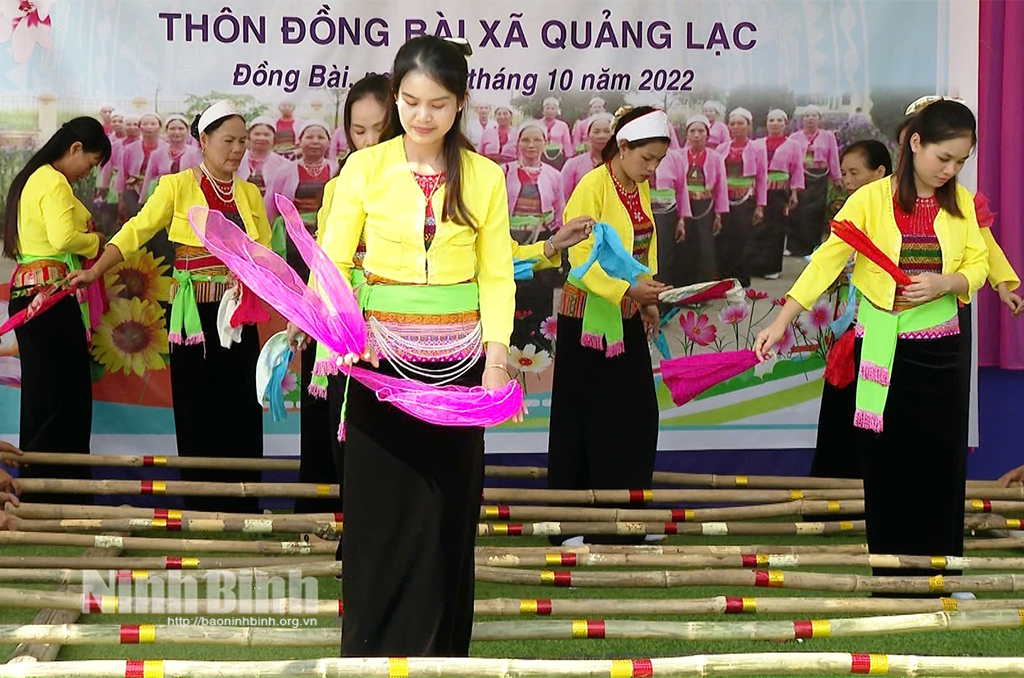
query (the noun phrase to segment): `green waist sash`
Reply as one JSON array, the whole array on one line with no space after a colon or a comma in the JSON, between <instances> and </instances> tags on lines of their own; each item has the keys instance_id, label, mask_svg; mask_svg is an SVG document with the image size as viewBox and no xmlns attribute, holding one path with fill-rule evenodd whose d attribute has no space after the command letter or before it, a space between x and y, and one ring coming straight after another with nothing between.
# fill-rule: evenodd
<instances>
[{"instance_id":1,"label":"green waist sash","mask_svg":"<svg viewBox=\"0 0 1024 678\"><path fill-rule=\"evenodd\" d=\"M513 230L538 230L553 223L554 219L554 215L553 211L548 211L542 214L515 214L510 217L510 228Z\"/></svg>"},{"instance_id":2,"label":"green waist sash","mask_svg":"<svg viewBox=\"0 0 1024 678\"><path fill-rule=\"evenodd\" d=\"M596 294L592 293L580 279L570 274L567 279L568 283L575 286L586 293L586 300L584 308L581 338L580 342L583 346L604 352L606 357L613 357L622 354L625 350L621 307Z\"/></svg>"},{"instance_id":3,"label":"green waist sash","mask_svg":"<svg viewBox=\"0 0 1024 678\"><path fill-rule=\"evenodd\" d=\"M755 181L754 177L727 177L727 186L730 188L749 188L754 185Z\"/></svg>"},{"instance_id":4,"label":"green waist sash","mask_svg":"<svg viewBox=\"0 0 1024 678\"><path fill-rule=\"evenodd\" d=\"M272 228L271 242L270 249L283 258L286 257L287 241L287 232L283 216L279 215L275 219ZM313 225L317 223L317 212L302 212L300 216L304 224Z\"/></svg>"},{"instance_id":5,"label":"green waist sash","mask_svg":"<svg viewBox=\"0 0 1024 678\"><path fill-rule=\"evenodd\" d=\"M451 285L364 284L358 288L357 295L360 307L365 311L378 311L384 313L399 313L415 315L440 315L462 313L479 310L479 288L476 281Z\"/></svg>"},{"instance_id":6,"label":"green waist sash","mask_svg":"<svg viewBox=\"0 0 1024 678\"><path fill-rule=\"evenodd\" d=\"M674 189L668 188L663 188L659 189L651 189L650 194L651 203L667 204L676 202L676 193Z\"/></svg>"},{"instance_id":7,"label":"green waist sash","mask_svg":"<svg viewBox=\"0 0 1024 678\"><path fill-rule=\"evenodd\" d=\"M790 176L788 172L784 171L774 170L768 171L768 178L767 176L769 182L787 182L790 180Z\"/></svg>"},{"instance_id":8,"label":"green waist sash","mask_svg":"<svg viewBox=\"0 0 1024 678\"><path fill-rule=\"evenodd\" d=\"M693 193L704 193L708 190L704 184L694 183L688 183L687 186L688 192Z\"/></svg>"},{"instance_id":9,"label":"green waist sash","mask_svg":"<svg viewBox=\"0 0 1024 678\"><path fill-rule=\"evenodd\" d=\"M227 275L215 275L196 273L192 271L174 268L172 272L177 288L171 303L171 314L168 340L170 344L196 345L204 343L205 340L199 315L194 286L194 282L227 283Z\"/></svg>"},{"instance_id":10,"label":"green waist sash","mask_svg":"<svg viewBox=\"0 0 1024 678\"><path fill-rule=\"evenodd\" d=\"M860 299L858 306L858 322L863 328L863 339L856 394L855 426L881 433L883 429L883 415L888 394L897 341L901 334L920 333L922 339L937 338L951 333L938 330L940 326L957 317L957 304L955 295L949 294L919 306L897 313L881 310L865 299Z\"/></svg>"}]
</instances>

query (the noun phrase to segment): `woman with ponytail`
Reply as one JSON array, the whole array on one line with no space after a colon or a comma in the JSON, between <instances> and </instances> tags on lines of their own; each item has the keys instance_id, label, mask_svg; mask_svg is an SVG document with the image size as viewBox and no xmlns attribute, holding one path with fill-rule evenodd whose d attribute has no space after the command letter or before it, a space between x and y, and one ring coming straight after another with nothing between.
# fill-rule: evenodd
<instances>
[{"instance_id":1,"label":"woman with ponytail","mask_svg":"<svg viewBox=\"0 0 1024 678\"><path fill-rule=\"evenodd\" d=\"M105 242L104 236L93 231L90 213L74 194L70 185L110 159L111 145L100 122L87 116L67 121L30 160L12 182L8 192L5 218L4 255L18 262L11 283L10 315L24 311L36 296L81 268L83 259L95 258ZM92 407L91 374L86 319L73 294L16 329L22 375L20 422L20 448L39 452L90 453ZM22 468L22 477L91 478L88 466L41 466ZM61 495L32 495L32 501L61 502Z\"/></svg>"},{"instance_id":2,"label":"woman with ponytail","mask_svg":"<svg viewBox=\"0 0 1024 678\"><path fill-rule=\"evenodd\" d=\"M224 99L213 104L192 121L191 133L200 142L203 158L199 166L163 176L141 210L114 235L94 268L71 275L76 284L89 284L127 256L137 251L163 230L175 248L174 277L170 292L169 327L171 384L178 455L261 458L263 454L262 407L254 398L256 363L261 348L255 322L267 316L255 296L236 283L223 264L202 247L188 220L189 209L197 205L219 211L257 242L269 246L271 233L259 188L234 176L246 148L246 123L232 101ZM258 500L187 497L184 504L189 510L257 512ZM187 481L254 482L260 479L259 472L182 470L182 478ZM239 304L234 313L219 313L225 300Z\"/></svg>"}]
</instances>

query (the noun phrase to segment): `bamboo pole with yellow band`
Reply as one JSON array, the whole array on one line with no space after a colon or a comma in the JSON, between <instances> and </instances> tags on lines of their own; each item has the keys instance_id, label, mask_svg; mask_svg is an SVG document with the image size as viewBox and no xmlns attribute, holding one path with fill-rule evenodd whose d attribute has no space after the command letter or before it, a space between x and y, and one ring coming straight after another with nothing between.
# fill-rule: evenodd
<instances>
[{"instance_id":1,"label":"bamboo pole with yellow band","mask_svg":"<svg viewBox=\"0 0 1024 678\"><path fill-rule=\"evenodd\" d=\"M154 578L169 579L185 576L193 578L200 584L204 584L208 581L215 583L223 581L225 577L261 579L278 576L287 576L294 572L313 577L339 575L342 571L341 561L319 561L305 564L275 565L226 570L201 570L191 571L184 575L179 571L115 570L98 571L73 569L15 568L0 569L0 582L9 583L38 584L58 584L81 585L86 579L86 573L97 573L107 581L114 583L140 583Z\"/></svg>"},{"instance_id":2,"label":"bamboo pole with yellow band","mask_svg":"<svg viewBox=\"0 0 1024 678\"><path fill-rule=\"evenodd\" d=\"M863 533L865 529L864 521L845 521L810 523L752 522L705 522L701 523L673 522L559 522L550 521L529 523L505 523L485 522L478 524L478 537L497 536L519 536L596 534L607 535L631 535L666 534L717 536L740 535L818 535L848 533Z\"/></svg>"},{"instance_id":3,"label":"bamboo pole with yellow band","mask_svg":"<svg viewBox=\"0 0 1024 678\"><path fill-rule=\"evenodd\" d=\"M309 532L327 536L342 533L342 523L332 516L319 519L296 516L265 517L260 518L218 519L191 518L187 519L145 518L106 518L39 520L16 519L13 529L24 532L98 532L115 531L132 533L153 531L261 534Z\"/></svg>"},{"instance_id":4,"label":"bamboo pole with yellow band","mask_svg":"<svg viewBox=\"0 0 1024 678\"><path fill-rule=\"evenodd\" d=\"M944 577L938 583L935 578L874 576L804 572L785 572L778 570L730 570L597 572L560 570L540 571L477 566L476 579L483 582L519 585L553 585L557 587L602 588L674 588L696 586L730 586L839 592L913 594L968 592L1024 592L1024 575L1008 573L966 576Z\"/></svg>"},{"instance_id":5,"label":"bamboo pole with yellow band","mask_svg":"<svg viewBox=\"0 0 1024 678\"><path fill-rule=\"evenodd\" d=\"M0 544L20 544L109 548L120 548L142 551L159 551L175 553L236 553L302 555L321 554L335 554L337 547L337 542L324 541L308 543L303 541L261 541L153 538L128 536L87 535L56 533L29 533L0 531Z\"/></svg>"},{"instance_id":6,"label":"bamboo pole with yellow band","mask_svg":"<svg viewBox=\"0 0 1024 678\"><path fill-rule=\"evenodd\" d=\"M209 558L170 556L146 557L68 556L0 556L0 568L41 568L115 570L120 569L158 571L220 569L227 569L281 565L301 565L317 562L327 562L334 559L333 556L316 555L308 556L219 557Z\"/></svg>"},{"instance_id":7,"label":"bamboo pole with yellow band","mask_svg":"<svg viewBox=\"0 0 1024 678\"><path fill-rule=\"evenodd\" d=\"M288 676L292 678L340 678L344 676L359 676L365 678L405 678L394 673L396 663L400 662L410 678L479 678L484 675L493 678L592 678L599 675L614 678L638 678L642 676L673 676L677 678L694 678L712 675L736 677L767 674L821 676L883 674L893 676L972 678L983 675L1000 676L1024 676L1024 657L980 657L893 655L858 653L794 652L763 652L740 654L701 655L642 659L600 659L578 660L413 657L409 658L356 657L266 661L118 660L88 660L0 665L0 678L107 678L120 675L147 678L211 678L217 676Z\"/></svg>"}]
</instances>

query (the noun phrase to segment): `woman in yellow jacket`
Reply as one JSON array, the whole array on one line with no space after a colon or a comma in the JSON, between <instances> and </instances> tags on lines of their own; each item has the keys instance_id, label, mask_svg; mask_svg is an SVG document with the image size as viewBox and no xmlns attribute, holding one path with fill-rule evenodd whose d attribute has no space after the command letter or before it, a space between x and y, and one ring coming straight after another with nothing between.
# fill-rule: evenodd
<instances>
[{"instance_id":1,"label":"woman in yellow jacket","mask_svg":"<svg viewBox=\"0 0 1024 678\"><path fill-rule=\"evenodd\" d=\"M194 119L191 132L200 142L204 158L199 167L164 176L140 212L115 233L95 266L72 276L81 284L91 282L126 256L141 249L157 232L167 229L168 238L175 246L174 281L171 288L169 326L171 383L178 454L182 456L226 456L263 457L262 407L255 399L255 368L260 349L256 325L245 324L238 342L225 349L218 328L218 309L223 297L239 293L224 264L204 249L188 222L188 209L197 205L220 211L259 244L270 245L271 231L258 187L233 176L245 151L246 123L230 100L220 100ZM187 497L185 503L190 510L256 512L258 500ZM183 480L251 482L260 480L259 472L182 470Z\"/></svg>"},{"instance_id":2,"label":"woman in yellow jacket","mask_svg":"<svg viewBox=\"0 0 1024 678\"><path fill-rule=\"evenodd\" d=\"M515 304L513 261L504 175L498 165L474 153L459 129L467 94L468 68L463 45L431 36L412 39L398 51L392 71L391 120L399 136L351 155L339 175L321 243L344 276L350 278L359 241L365 239L364 276L360 296L369 332L370 353L363 357L384 374L416 378L429 383L501 388L509 381L508 354ZM348 656L467 656L473 617L474 547L483 483L483 429L436 426L410 417L353 380L347 398L344 474L344 612L341 654Z\"/></svg>"},{"instance_id":3,"label":"woman in yellow jacket","mask_svg":"<svg viewBox=\"0 0 1024 678\"><path fill-rule=\"evenodd\" d=\"M611 226L626 252L651 270L633 283L610 276L598 261L580 279L571 274L564 285L557 320L558 352L554 370L548 452L548 485L558 489L618 488L650 489L658 438L658 409L648 339L658 329L658 295L668 287L652 280L657 271L657 245L648 181L669 149L670 129L666 113L645 105L631 110L620 117L604 152L604 164L587 173L572 192L563 214L566 222L585 214ZM574 268L589 260L597 239L593 236L569 250L569 262Z\"/></svg>"},{"instance_id":4,"label":"woman in yellow jacket","mask_svg":"<svg viewBox=\"0 0 1024 678\"><path fill-rule=\"evenodd\" d=\"M851 280L862 296L857 314L855 358L858 364L854 421L863 458L868 547L874 554L962 555L967 446L968 405L961 366L957 299L967 303L989 273L988 252L977 223L972 195L955 180L976 142L976 119L966 106L946 99L928 106L912 121L895 175L864 186L849 198L835 220L848 221L865 233L880 250L910 276L913 283L904 288L875 263L858 254ZM760 358L767 356L802 309L809 309L840 272L854 251L834 233L814 254L773 322L759 334L754 346ZM876 575L894 572L876 567Z\"/></svg>"},{"instance_id":5,"label":"woman in yellow jacket","mask_svg":"<svg viewBox=\"0 0 1024 678\"><path fill-rule=\"evenodd\" d=\"M37 293L81 268L81 260L95 257L104 244L104 236L94 231L90 213L73 193L71 184L111 158L111 145L99 121L85 116L65 123L30 160L10 185L6 204L4 254L18 262L11 283L10 315L26 309ZM87 334L82 312L73 295L16 329L22 374L20 424L20 446L31 451L88 453L90 449L92 409L91 371ZM41 466L22 468L22 477L90 478L87 466ZM61 501L62 495L33 495L31 500L42 502Z\"/></svg>"}]
</instances>

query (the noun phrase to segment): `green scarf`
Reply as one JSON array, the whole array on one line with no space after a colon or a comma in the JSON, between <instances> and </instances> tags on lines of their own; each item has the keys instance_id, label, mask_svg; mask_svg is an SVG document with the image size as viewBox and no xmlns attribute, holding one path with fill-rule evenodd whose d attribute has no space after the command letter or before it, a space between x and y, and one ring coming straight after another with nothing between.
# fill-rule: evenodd
<instances>
[{"instance_id":1,"label":"green scarf","mask_svg":"<svg viewBox=\"0 0 1024 678\"><path fill-rule=\"evenodd\" d=\"M596 294L590 292L581 280L573 275L568 275L568 282L582 290L586 293L581 340L581 345L600 351L604 349L606 357L614 357L624 352L624 335L620 305L611 302Z\"/></svg>"},{"instance_id":2,"label":"green scarf","mask_svg":"<svg viewBox=\"0 0 1024 678\"><path fill-rule=\"evenodd\" d=\"M169 343L174 344L195 345L204 343L205 340L195 297L194 282L227 283L227 275L216 275L196 274L187 270L173 269L173 277L178 286L174 297L172 301L170 325L168 336Z\"/></svg>"},{"instance_id":3,"label":"green scarf","mask_svg":"<svg viewBox=\"0 0 1024 678\"><path fill-rule=\"evenodd\" d=\"M883 429L883 415L888 394L891 374L899 334L911 332L925 333L949 321L957 316L956 296L949 294L916 307L897 313L881 310L863 298L858 306L858 321L863 327L864 331L856 395L854 426L880 433Z\"/></svg>"}]
</instances>

